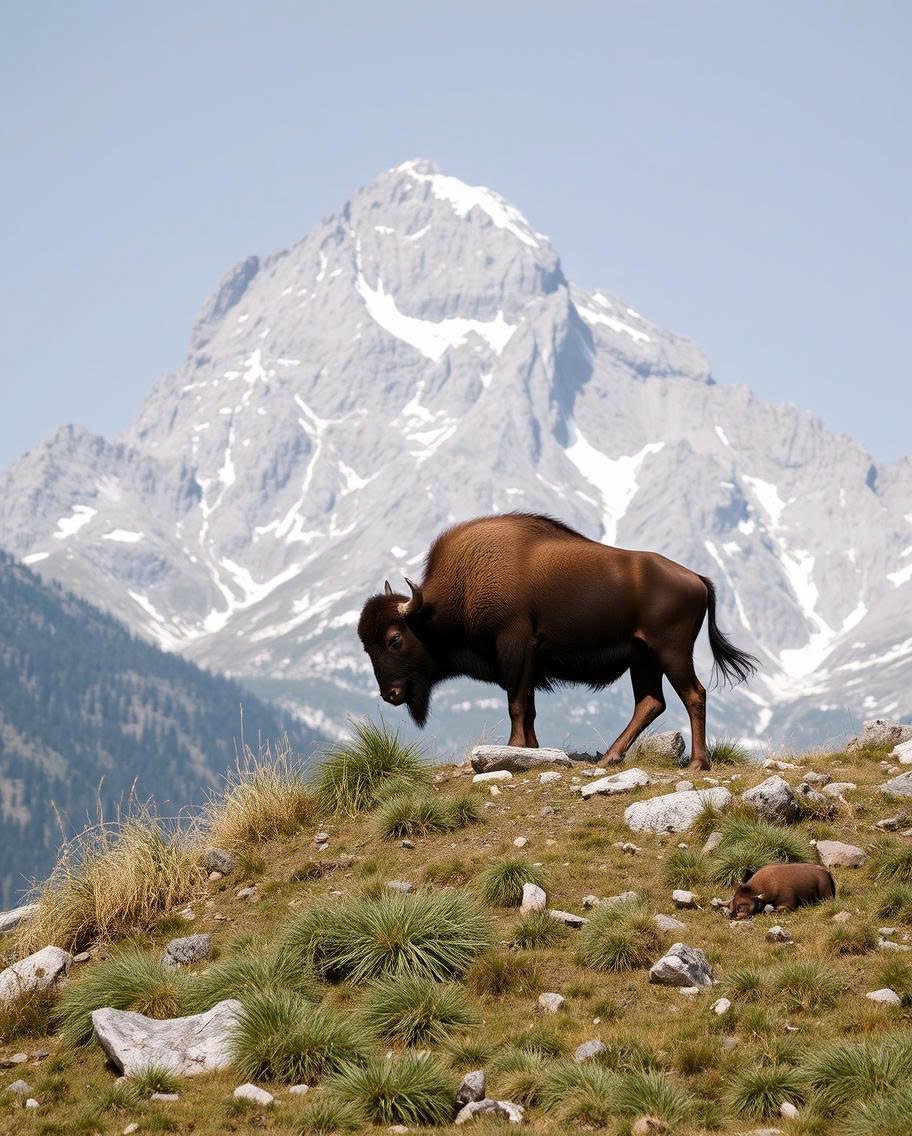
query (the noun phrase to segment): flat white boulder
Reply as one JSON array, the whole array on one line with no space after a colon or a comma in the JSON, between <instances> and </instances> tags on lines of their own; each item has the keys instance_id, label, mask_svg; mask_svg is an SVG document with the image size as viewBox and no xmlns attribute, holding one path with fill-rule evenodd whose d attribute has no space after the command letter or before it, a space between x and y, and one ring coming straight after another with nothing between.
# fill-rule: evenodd
<instances>
[{"instance_id":1,"label":"flat white boulder","mask_svg":"<svg viewBox=\"0 0 912 1136\"><path fill-rule=\"evenodd\" d=\"M841 867L858 868L864 865L867 855L863 848L836 840L817 840L816 849L820 863L827 868L834 867Z\"/></svg>"},{"instance_id":2,"label":"flat white boulder","mask_svg":"<svg viewBox=\"0 0 912 1136\"><path fill-rule=\"evenodd\" d=\"M20 906L0 913L0 935L10 933L35 915L38 909L39 904L35 903Z\"/></svg>"},{"instance_id":3,"label":"flat white boulder","mask_svg":"<svg viewBox=\"0 0 912 1136\"><path fill-rule=\"evenodd\" d=\"M492 771L475 774L472 779L474 783L481 783L500 782L512 780L513 774L508 770L492 770Z\"/></svg>"},{"instance_id":4,"label":"flat white boulder","mask_svg":"<svg viewBox=\"0 0 912 1136\"><path fill-rule=\"evenodd\" d=\"M909 740L895 746L890 755L901 764L906 765L912 765L912 740Z\"/></svg>"},{"instance_id":5,"label":"flat white boulder","mask_svg":"<svg viewBox=\"0 0 912 1136\"><path fill-rule=\"evenodd\" d=\"M478 774L496 771L525 772L535 767L554 765L570 766L571 762L566 752L556 748L538 748L483 745L474 747L470 756L472 767Z\"/></svg>"},{"instance_id":6,"label":"flat white boulder","mask_svg":"<svg viewBox=\"0 0 912 1136\"><path fill-rule=\"evenodd\" d=\"M625 810L624 818L627 825L633 832L646 832L659 833L687 831L705 808L723 809L731 803L732 795L726 788L720 786L704 790L696 790L666 794L630 804Z\"/></svg>"},{"instance_id":7,"label":"flat white boulder","mask_svg":"<svg viewBox=\"0 0 912 1136\"><path fill-rule=\"evenodd\" d=\"M901 997L891 988L883 988L878 990L867 993L865 997L872 1001L893 1006L899 1006L903 1003Z\"/></svg>"},{"instance_id":8,"label":"flat white boulder","mask_svg":"<svg viewBox=\"0 0 912 1136\"><path fill-rule=\"evenodd\" d=\"M48 946L11 965L0 973L0 1004L11 1002L22 994L45 989L55 983L59 977L67 973L72 962L72 954L55 946Z\"/></svg>"},{"instance_id":9,"label":"flat white boulder","mask_svg":"<svg viewBox=\"0 0 912 1136\"><path fill-rule=\"evenodd\" d=\"M454 1123L458 1125L464 1124L477 1116L483 1116L507 1120L512 1124L522 1124L524 1120L524 1110L523 1106L507 1100L496 1100L489 1097L481 1100L467 1103L456 1115Z\"/></svg>"},{"instance_id":10,"label":"flat white boulder","mask_svg":"<svg viewBox=\"0 0 912 1136\"><path fill-rule=\"evenodd\" d=\"M235 1088L232 1095L236 1099L243 1099L262 1106L270 1106L274 1101L274 1096L267 1091L249 1082Z\"/></svg>"},{"instance_id":11,"label":"flat white boulder","mask_svg":"<svg viewBox=\"0 0 912 1136\"><path fill-rule=\"evenodd\" d=\"M582 786L580 791L583 799L587 799L595 795L612 795L631 791L648 785L650 780L644 770L636 767L632 767L598 779Z\"/></svg>"},{"instance_id":12,"label":"flat white boulder","mask_svg":"<svg viewBox=\"0 0 912 1136\"><path fill-rule=\"evenodd\" d=\"M96 1038L114 1065L128 1077L152 1066L164 1068L177 1075L188 1076L229 1067L231 1060L231 1041L241 1007L239 1000L229 999L220 1002L204 1013L174 1019L156 1020L136 1012L104 1008L94 1011L91 1016Z\"/></svg>"},{"instance_id":13,"label":"flat white boulder","mask_svg":"<svg viewBox=\"0 0 912 1136\"><path fill-rule=\"evenodd\" d=\"M882 784L880 787L881 792L891 796L900 797L912 797L912 772L908 772L899 775Z\"/></svg>"}]
</instances>

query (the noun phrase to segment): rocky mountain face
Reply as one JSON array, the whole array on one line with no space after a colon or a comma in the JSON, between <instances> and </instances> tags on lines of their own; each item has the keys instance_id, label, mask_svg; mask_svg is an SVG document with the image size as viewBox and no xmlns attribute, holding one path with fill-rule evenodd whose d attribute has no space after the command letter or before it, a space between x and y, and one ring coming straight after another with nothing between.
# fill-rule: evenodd
<instances>
[{"instance_id":1,"label":"rocky mountain face","mask_svg":"<svg viewBox=\"0 0 912 1136\"><path fill-rule=\"evenodd\" d=\"M272 740L285 734L305 756L323 739L289 715L263 703L232 681L206 673L190 662L135 637L119 622L0 553L0 906L8 905L35 878L44 878L53 866L60 843L102 816L106 821L153 796L160 816L175 817L219 788L237 753L241 732L240 707L244 706L244 738L256 748L258 738Z\"/></svg>"},{"instance_id":2,"label":"rocky mountain face","mask_svg":"<svg viewBox=\"0 0 912 1136\"><path fill-rule=\"evenodd\" d=\"M429 162L408 162L379 176L295 246L269 257L251 257L228 274L198 317L183 366L156 382L133 425L114 443L69 425L13 465L2 478L0 542L27 563L101 605L168 650L241 679L332 733L344 729L346 715L377 710L376 688L354 631L360 605L389 578L418 574L431 539L450 522L494 511L546 511L605 543L658 550L717 580L722 629L761 660L762 672L749 686L710 695L710 732L801 743L845 735L860 718L905 711L912 666L912 631L905 616L912 593L912 459L877 468L859 443L828 432L811 413L760 401L748 389L715 383L703 353L691 342L658 327L607 291L587 292L566 280L553 245L497 194L444 174ZM595 747L625 722L631 696L624 679L607 693L576 688L540 699L541 741ZM502 692L463 681L438 692L427 732L445 749L501 737L506 716ZM684 716L672 697L668 725Z\"/></svg>"}]
</instances>

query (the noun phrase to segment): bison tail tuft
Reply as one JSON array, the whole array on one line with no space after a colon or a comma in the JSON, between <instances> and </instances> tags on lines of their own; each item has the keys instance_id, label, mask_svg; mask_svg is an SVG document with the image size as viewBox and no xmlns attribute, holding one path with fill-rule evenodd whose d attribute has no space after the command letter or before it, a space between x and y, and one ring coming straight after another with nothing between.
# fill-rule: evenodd
<instances>
[{"instance_id":1,"label":"bison tail tuft","mask_svg":"<svg viewBox=\"0 0 912 1136\"><path fill-rule=\"evenodd\" d=\"M737 648L719 629L716 622L716 594L714 585L711 579L700 576L708 591L708 637L714 660L713 678L716 682L721 675L722 680L733 686L745 681L758 670L758 660L748 653Z\"/></svg>"}]
</instances>

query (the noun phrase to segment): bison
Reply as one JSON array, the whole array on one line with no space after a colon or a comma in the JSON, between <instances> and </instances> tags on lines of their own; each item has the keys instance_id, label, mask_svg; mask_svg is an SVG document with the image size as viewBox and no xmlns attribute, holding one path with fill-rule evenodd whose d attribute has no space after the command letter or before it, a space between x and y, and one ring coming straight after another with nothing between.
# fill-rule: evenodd
<instances>
[{"instance_id":1,"label":"bison","mask_svg":"<svg viewBox=\"0 0 912 1136\"><path fill-rule=\"evenodd\" d=\"M642 731L664 711L663 676L667 678L688 711L692 735L691 769L709 769L705 738L706 694L693 666L693 646L707 613L709 641L717 670L730 682L743 681L756 669L753 657L734 647L716 626L713 582L654 552L630 551L599 544L549 516L514 513L469 520L446 531L431 545L421 586L407 580L411 596L395 594L387 581L384 593L369 597L362 610L357 631L372 665L382 698L393 706L405 704L418 727L426 723L433 686L444 679L462 675L498 684L507 694L511 731L508 745L537 747L534 692L566 683L581 683L600 690L630 671L635 707L631 721L600 758L605 765L619 762Z\"/></svg>"},{"instance_id":2,"label":"bison","mask_svg":"<svg viewBox=\"0 0 912 1136\"><path fill-rule=\"evenodd\" d=\"M728 906L734 920L744 920L761 911L769 904L777 911L793 911L799 906L818 902L835 897L836 887L832 874L825 868L817 864L797 863L774 863L761 868L737 888Z\"/></svg>"}]
</instances>

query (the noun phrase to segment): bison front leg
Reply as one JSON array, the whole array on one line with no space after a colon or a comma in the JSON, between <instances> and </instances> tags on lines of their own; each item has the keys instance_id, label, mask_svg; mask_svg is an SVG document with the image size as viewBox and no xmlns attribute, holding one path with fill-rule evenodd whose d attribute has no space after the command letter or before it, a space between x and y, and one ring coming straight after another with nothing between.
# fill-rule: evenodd
<instances>
[{"instance_id":1,"label":"bison front leg","mask_svg":"<svg viewBox=\"0 0 912 1136\"><path fill-rule=\"evenodd\" d=\"M511 633L503 635L498 641L498 660L508 698L508 708L511 724L511 731L508 745L521 747L531 745L537 747L538 743L534 730L535 709L534 704L534 645L531 632L518 634L514 628Z\"/></svg>"}]
</instances>

